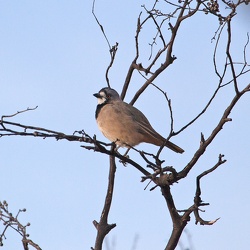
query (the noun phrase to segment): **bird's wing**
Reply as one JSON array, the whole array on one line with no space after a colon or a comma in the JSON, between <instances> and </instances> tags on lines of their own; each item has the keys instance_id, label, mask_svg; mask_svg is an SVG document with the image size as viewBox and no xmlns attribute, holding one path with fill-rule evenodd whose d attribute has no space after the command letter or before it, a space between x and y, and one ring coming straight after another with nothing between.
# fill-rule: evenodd
<instances>
[{"instance_id":1,"label":"bird's wing","mask_svg":"<svg viewBox=\"0 0 250 250\"><path fill-rule=\"evenodd\" d=\"M138 127L137 129L139 133L146 134L154 138L157 140L159 140L162 142L164 142L164 138L154 130L150 123L146 117L141 111L134 107L126 103L124 103L126 106L126 112L137 125Z\"/></svg>"},{"instance_id":2,"label":"bird's wing","mask_svg":"<svg viewBox=\"0 0 250 250\"><path fill-rule=\"evenodd\" d=\"M148 120L142 112L136 108L124 102L122 102L117 106L127 118L129 117L134 125L134 129L143 136L143 141L146 142L154 144L160 146L165 142L165 146L178 153L183 153L184 151L183 149L173 143L169 141L165 141L166 139L160 135L160 134L155 131Z\"/></svg>"}]
</instances>

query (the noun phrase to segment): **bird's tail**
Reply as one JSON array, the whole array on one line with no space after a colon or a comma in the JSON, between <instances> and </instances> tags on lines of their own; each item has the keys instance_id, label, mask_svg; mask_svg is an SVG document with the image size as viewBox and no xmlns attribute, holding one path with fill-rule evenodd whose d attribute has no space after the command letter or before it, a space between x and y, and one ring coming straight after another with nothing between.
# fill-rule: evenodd
<instances>
[{"instance_id":1,"label":"bird's tail","mask_svg":"<svg viewBox=\"0 0 250 250\"><path fill-rule=\"evenodd\" d=\"M169 141L167 141L165 145L167 147L177 153L183 153L184 151L182 148L173 143Z\"/></svg>"}]
</instances>

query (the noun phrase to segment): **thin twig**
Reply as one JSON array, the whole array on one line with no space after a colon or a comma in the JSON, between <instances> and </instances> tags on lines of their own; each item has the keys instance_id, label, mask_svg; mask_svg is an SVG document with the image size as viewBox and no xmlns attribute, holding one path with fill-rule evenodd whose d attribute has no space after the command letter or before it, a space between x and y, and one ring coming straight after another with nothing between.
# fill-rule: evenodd
<instances>
[{"instance_id":1,"label":"thin twig","mask_svg":"<svg viewBox=\"0 0 250 250\"><path fill-rule=\"evenodd\" d=\"M37 106L33 108L29 108L28 106L28 108L24 110L18 111L16 113L9 115L2 115L0 122L1 124L2 122L4 119L5 118L10 118L22 113L29 111L32 111L37 109L39 107Z\"/></svg>"},{"instance_id":2,"label":"thin twig","mask_svg":"<svg viewBox=\"0 0 250 250\"><path fill-rule=\"evenodd\" d=\"M226 53L228 57L230 64L232 75L233 77L234 87L236 94L239 94L238 84L237 83L237 79L234 67L234 65L230 51L231 39L231 16L227 22L228 38L227 46L226 51Z\"/></svg>"},{"instance_id":3,"label":"thin twig","mask_svg":"<svg viewBox=\"0 0 250 250\"><path fill-rule=\"evenodd\" d=\"M118 43L111 47L111 45L108 38L106 34L103 26L98 19L95 13L95 0L93 0L92 9L92 13L96 21L99 26L104 37L107 43L109 48L110 57L110 62L106 70L105 75L106 80L108 87L110 87L110 83L108 75L111 68L114 62L116 54L118 47Z\"/></svg>"},{"instance_id":4,"label":"thin twig","mask_svg":"<svg viewBox=\"0 0 250 250\"><path fill-rule=\"evenodd\" d=\"M95 13L95 0L93 0L92 9L92 13L94 17L102 32L108 45L109 49L110 50L111 50L111 46L109 41L106 35L105 31L103 27L99 21Z\"/></svg>"}]
</instances>

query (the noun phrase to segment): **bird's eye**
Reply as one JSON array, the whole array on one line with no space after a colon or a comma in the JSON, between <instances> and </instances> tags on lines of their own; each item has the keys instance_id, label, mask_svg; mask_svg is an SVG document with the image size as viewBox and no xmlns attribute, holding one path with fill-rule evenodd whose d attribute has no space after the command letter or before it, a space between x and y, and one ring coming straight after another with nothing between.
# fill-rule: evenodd
<instances>
[{"instance_id":1,"label":"bird's eye","mask_svg":"<svg viewBox=\"0 0 250 250\"><path fill-rule=\"evenodd\" d=\"M110 98L112 96L108 95L107 94L107 98Z\"/></svg>"}]
</instances>

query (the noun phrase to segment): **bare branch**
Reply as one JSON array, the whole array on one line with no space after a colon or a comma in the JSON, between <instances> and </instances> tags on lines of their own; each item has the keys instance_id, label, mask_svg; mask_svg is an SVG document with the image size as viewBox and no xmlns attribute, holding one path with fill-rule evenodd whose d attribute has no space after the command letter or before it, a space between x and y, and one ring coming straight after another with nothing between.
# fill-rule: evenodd
<instances>
[{"instance_id":1,"label":"bare branch","mask_svg":"<svg viewBox=\"0 0 250 250\"><path fill-rule=\"evenodd\" d=\"M91 248L94 250L101 250L102 248L103 241L105 237L116 225L117 224L108 224L108 217L110 209L113 196L114 185L116 168L115 160L115 156L110 156L110 161L109 176L108 187L105 200L105 204L104 205L99 224L97 221L93 221L93 223L97 230L97 235L95 244L95 248ZM114 145L113 145L111 150L114 151L115 147Z\"/></svg>"},{"instance_id":2,"label":"bare branch","mask_svg":"<svg viewBox=\"0 0 250 250\"><path fill-rule=\"evenodd\" d=\"M27 125L6 121L2 121L0 124L3 127L0 130L0 138L6 136L23 136L40 137L44 139L47 138L55 138L56 140L60 140L64 139L70 141L84 142L85 143L93 144L95 146L80 146L89 150L94 150L108 155L112 155L119 159L132 165L145 175L149 175L151 174L134 161L130 159L125 156L119 154L117 151L107 150L104 146L110 146L110 143L106 143L96 140L95 135L93 138L86 133L82 130L80 131L76 131L71 135L67 135L61 132L56 131L39 127ZM11 129L6 126L9 125L14 128ZM17 130L17 128L22 128L22 130ZM77 132L80 136L75 135Z\"/></svg>"},{"instance_id":3,"label":"bare branch","mask_svg":"<svg viewBox=\"0 0 250 250\"><path fill-rule=\"evenodd\" d=\"M218 93L219 89L220 91L221 86L221 82L220 81L216 89L211 97L201 112L189 122L179 130L175 132L173 131L172 135L175 136L182 132L196 121L204 114L211 104L212 102L215 98Z\"/></svg>"},{"instance_id":4,"label":"bare branch","mask_svg":"<svg viewBox=\"0 0 250 250\"><path fill-rule=\"evenodd\" d=\"M118 50L118 43L117 43L113 46L111 46L113 47L109 50L111 58L110 63L107 68L105 75L108 86L109 87L110 87L110 83L108 75L109 74L109 70L110 70L114 62L117 50Z\"/></svg>"},{"instance_id":5,"label":"bare branch","mask_svg":"<svg viewBox=\"0 0 250 250\"><path fill-rule=\"evenodd\" d=\"M201 218L199 214L199 206L203 206L208 204L202 202L201 196L201 192L200 181L203 177L217 169L218 167L226 162L226 160L223 160L224 155L222 155L220 154L218 158L218 162L211 168L209 170L205 171L197 177L196 184L196 191L194 199L194 204L195 210L194 208L194 213L196 220L196 224L199 223L202 225L213 225L219 218L215 220L211 221L206 221Z\"/></svg>"},{"instance_id":6,"label":"bare branch","mask_svg":"<svg viewBox=\"0 0 250 250\"><path fill-rule=\"evenodd\" d=\"M249 43L249 33L247 33L247 41L244 47L243 56L244 54L244 65L248 65L249 66L247 62L246 51L247 48Z\"/></svg>"},{"instance_id":7,"label":"bare branch","mask_svg":"<svg viewBox=\"0 0 250 250\"><path fill-rule=\"evenodd\" d=\"M189 219L189 218L186 220L182 220L181 217L177 211L172 195L170 191L170 187L168 186L161 187L162 196L164 197L167 204L170 215L173 223L173 227L171 235L166 247L165 250L170 250L175 249L178 243L178 242L183 230L185 227Z\"/></svg>"},{"instance_id":8,"label":"bare branch","mask_svg":"<svg viewBox=\"0 0 250 250\"><path fill-rule=\"evenodd\" d=\"M212 142L215 137L222 129L225 123L232 120L229 117L229 115L236 104L240 99L241 96L250 91L250 84L248 84L244 89L237 94L235 96L232 100L231 102L224 112L218 124L207 139L204 142L195 153L193 157L190 162L186 165L184 169L178 173L178 175L177 179L179 180L185 177L195 164L203 153L204 153L209 144Z\"/></svg>"},{"instance_id":9,"label":"bare branch","mask_svg":"<svg viewBox=\"0 0 250 250\"><path fill-rule=\"evenodd\" d=\"M24 225L20 222L18 217L21 213L26 212L26 209L19 209L19 210L16 216L12 216L14 215L9 211L8 204L6 201L2 201L4 202L0 202L0 221L4 224L4 229L2 233L1 231L0 238L0 246L3 246L3 239L6 239L5 235L8 229L10 228L16 231L21 237L22 235L22 241L24 250L28 250L29 249L29 245L33 247L35 248L33 249L41 250L41 249L38 244L34 243L30 238L29 240L29 234L28 234L26 229L30 226L30 222L25 225Z\"/></svg>"},{"instance_id":10,"label":"bare branch","mask_svg":"<svg viewBox=\"0 0 250 250\"><path fill-rule=\"evenodd\" d=\"M198 11L200 4L200 2L198 1L195 9L187 14L188 15L184 15L185 8L187 7L189 1L185 0L183 3L182 10L181 8L176 22L174 26L172 26L171 31L171 36L167 47L165 60L158 69L156 69L152 76L148 79L136 93L130 103L132 105L134 104L139 97L152 82L166 69L169 65L173 63L176 58L176 57L172 55L173 48L176 36L182 21L186 19L187 17L191 17L193 15Z\"/></svg>"},{"instance_id":11,"label":"bare branch","mask_svg":"<svg viewBox=\"0 0 250 250\"><path fill-rule=\"evenodd\" d=\"M95 19L101 30L101 31L103 34L108 45L110 51L112 49L109 41L106 35L104 28L99 21L95 13L95 0L93 0L92 9L92 13Z\"/></svg>"},{"instance_id":12,"label":"bare branch","mask_svg":"<svg viewBox=\"0 0 250 250\"><path fill-rule=\"evenodd\" d=\"M122 101L125 97L126 93L128 89L129 84L131 80L134 69L136 69L137 61L137 60L139 57L139 35L143 25L149 18L148 16L144 21L141 21L141 16L142 12L140 12L140 13L137 20L137 25L135 39L135 47L136 51L134 59L132 61L125 79L125 81L123 85L123 90L122 88L121 96L120 94Z\"/></svg>"},{"instance_id":13,"label":"bare branch","mask_svg":"<svg viewBox=\"0 0 250 250\"><path fill-rule=\"evenodd\" d=\"M10 118L22 113L29 111L32 111L38 108L38 106L34 107L36 108L29 108L28 106L28 108L24 110L18 111L16 113L9 115L2 115L0 122L1 124L4 118Z\"/></svg>"},{"instance_id":14,"label":"bare branch","mask_svg":"<svg viewBox=\"0 0 250 250\"><path fill-rule=\"evenodd\" d=\"M238 86L237 81L237 79L235 71L233 62L232 57L230 53L231 36L231 16L227 22L228 37L228 41L226 51L226 53L228 57L230 64L231 70L233 77L234 87L236 94L239 94Z\"/></svg>"},{"instance_id":15,"label":"bare branch","mask_svg":"<svg viewBox=\"0 0 250 250\"><path fill-rule=\"evenodd\" d=\"M109 49L110 57L111 57L110 62L106 70L105 76L108 87L110 87L110 83L108 75L111 68L114 62L117 50L118 50L118 45L117 41L115 45L111 47L111 45L105 32L104 28L101 24L95 13L95 0L93 0L92 9L92 13L96 21L99 26L104 37L108 45Z\"/></svg>"},{"instance_id":16,"label":"bare branch","mask_svg":"<svg viewBox=\"0 0 250 250\"><path fill-rule=\"evenodd\" d=\"M98 142L100 141L95 141L94 146L80 146L82 147L89 150L95 150L93 151L103 153L108 155L112 155L121 160L122 162L131 164L133 166L142 173L147 176L148 175L150 175L150 173L137 163L129 158L120 154L116 151L112 151L108 150L104 147L101 145L103 144Z\"/></svg>"}]
</instances>

